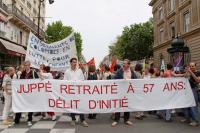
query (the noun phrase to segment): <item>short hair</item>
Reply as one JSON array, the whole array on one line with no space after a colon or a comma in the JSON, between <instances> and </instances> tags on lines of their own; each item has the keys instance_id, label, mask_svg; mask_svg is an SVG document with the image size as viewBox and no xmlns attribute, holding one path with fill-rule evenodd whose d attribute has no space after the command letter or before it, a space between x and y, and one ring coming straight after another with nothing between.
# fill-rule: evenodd
<instances>
[{"instance_id":1,"label":"short hair","mask_svg":"<svg viewBox=\"0 0 200 133\"><path fill-rule=\"evenodd\" d=\"M194 62L190 62L191 65L192 63L196 66L198 65Z\"/></svg>"},{"instance_id":2,"label":"short hair","mask_svg":"<svg viewBox=\"0 0 200 133\"><path fill-rule=\"evenodd\" d=\"M130 66L131 63L129 59L128 59L124 59L124 61L127 61Z\"/></svg>"},{"instance_id":3,"label":"short hair","mask_svg":"<svg viewBox=\"0 0 200 133\"><path fill-rule=\"evenodd\" d=\"M106 64L104 67L106 71L110 71L110 69Z\"/></svg>"},{"instance_id":4,"label":"short hair","mask_svg":"<svg viewBox=\"0 0 200 133\"><path fill-rule=\"evenodd\" d=\"M139 64L136 64L135 69L135 71L142 71L143 68L141 64L137 63Z\"/></svg>"},{"instance_id":5,"label":"short hair","mask_svg":"<svg viewBox=\"0 0 200 133\"><path fill-rule=\"evenodd\" d=\"M27 60L27 61L24 62L24 64L28 64L31 65L31 62Z\"/></svg>"},{"instance_id":6,"label":"short hair","mask_svg":"<svg viewBox=\"0 0 200 133\"><path fill-rule=\"evenodd\" d=\"M73 61L74 60L78 61L77 60L77 58L71 58L70 61L71 64Z\"/></svg>"},{"instance_id":7,"label":"short hair","mask_svg":"<svg viewBox=\"0 0 200 133\"><path fill-rule=\"evenodd\" d=\"M117 63L114 67L114 71L116 71L120 69L122 67L118 64Z\"/></svg>"},{"instance_id":8,"label":"short hair","mask_svg":"<svg viewBox=\"0 0 200 133\"><path fill-rule=\"evenodd\" d=\"M47 66L43 69L48 73L49 73L51 68L49 67L51 66Z\"/></svg>"},{"instance_id":9,"label":"short hair","mask_svg":"<svg viewBox=\"0 0 200 133\"><path fill-rule=\"evenodd\" d=\"M87 71L91 72L95 72L96 70L95 66L93 65L91 66L89 66L89 70Z\"/></svg>"},{"instance_id":10,"label":"short hair","mask_svg":"<svg viewBox=\"0 0 200 133\"><path fill-rule=\"evenodd\" d=\"M13 67L8 67L6 70L6 72L8 75L10 71L14 70L15 72L15 68Z\"/></svg>"},{"instance_id":11,"label":"short hair","mask_svg":"<svg viewBox=\"0 0 200 133\"><path fill-rule=\"evenodd\" d=\"M167 70L171 70L173 68L172 64L168 63L167 66Z\"/></svg>"},{"instance_id":12,"label":"short hair","mask_svg":"<svg viewBox=\"0 0 200 133\"><path fill-rule=\"evenodd\" d=\"M155 72L153 68L150 68L149 71L150 74L154 74Z\"/></svg>"}]
</instances>

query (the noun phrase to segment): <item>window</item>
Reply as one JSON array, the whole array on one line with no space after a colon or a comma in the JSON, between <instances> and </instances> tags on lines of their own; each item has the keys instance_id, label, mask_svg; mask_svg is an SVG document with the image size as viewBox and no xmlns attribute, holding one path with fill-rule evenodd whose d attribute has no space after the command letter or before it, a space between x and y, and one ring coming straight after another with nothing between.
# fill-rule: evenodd
<instances>
[{"instance_id":1,"label":"window","mask_svg":"<svg viewBox=\"0 0 200 133\"><path fill-rule=\"evenodd\" d=\"M23 7L21 5L20 8L21 12L23 12Z\"/></svg>"},{"instance_id":2,"label":"window","mask_svg":"<svg viewBox=\"0 0 200 133\"><path fill-rule=\"evenodd\" d=\"M170 23L170 36L171 38L175 38L176 31L175 26L175 22L171 22L173 23Z\"/></svg>"},{"instance_id":3,"label":"window","mask_svg":"<svg viewBox=\"0 0 200 133\"><path fill-rule=\"evenodd\" d=\"M31 9L31 5L30 2L27 2L27 6L30 10Z\"/></svg>"},{"instance_id":4,"label":"window","mask_svg":"<svg viewBox=\"0 0 200 133\"><path fill-rule=\"evenodd\" d=\"M0 21L0 35L1 37L5 37L6 35L6 24L5 23Z\"/></svg>"},{"instance_id":5,"label":"window","mask_svg":"<svg viewBox=\"0 0 200 133\"><path fill-rule=\"evenodd\" d=\"M22 46L22 35L23 35L21 30L20 32L20 40L19 42Z\"/></svg>"},{"instance_id":6,"label":"window","mask_svg":"<svg viewBox=\"0 0 200 133\"><path fill-rule=\"evenodd\" d=\"M14 39L17 39L17 30L15 28L14 33Z\"/></svg>"},{"instance_id":7,"label":"window","mask_svg":"<svg viewBox=\"0 0 200 133\"><path fill-rule=\"evenodd\" d=\"M169 13L174 10L174 6L175 2L174 0L168 0L168 9Z\"/></svg>"},{"instance_id":8,"label":"window","mask_svg":"<svg viewBox=\"0 0 200 133\"><path fill-rule=\"evenodd\" d=\"M14 31L12 29L11 34L11 40L15 39L14 38Z\"/></svg>"},{"instance_id":9,"label":"window","mask_svg":"<svg viewBox=\"0 0 200 133\"><path fill-rule=\"evenodd\" d=\"M179 0L179 2L180 4L184 2L186 0Z\"/></svg>"},{"instance_id":10,"label":"window","mask_svg":"<svg viewBox=\"0 0 200 133\"><path fill-rule=\"evenodd\" d=\"M45 3L43 1L42 5L44 9L45 7Z\"/></svg>"},{"instance_id":11,"label":"window","mask_svg":"<svg viewBox=\"0 0 200 133\"><path fill-rule=\"evenodd\" d=\"M183 16L183 20L184 18L183 23L184 21L183 25L184 23L184 32L188 32L190 27L190 14L188 10Z\"/></svg>"},{"instance_id":12,"label":"window","mask_svg":"<svg viewBox=\"0 0 200 133\"><path fill-rule=\"evenodd\" d=\"M0 21L0 31L2 32L6 32L6 24L5 23Z\"/></svg>"},{"instance_id":13,"label":"window","mask_svg":"<svg viewBox=\"0 0 200 133\"><path fill-rule=\"evenodd\" d=\"M33 11L34 15L37 15L37 12L35 8L33 8Z\"/></svg>"},{"instance_id":14,"label":"window","mask_svg":"<svg viewBox=\"0 0 200 133\"><path fill-rule=\"evenodd\" d=\"M159 9L159 19L162 20L164 16L163 13L163 8L161 6Z\"/></svg>"},{"instance_id":15,"label":"window","mask_svg":"<svg viewBox=\"0 0 200 133\"><path fill-rule=\"evenodd\" d=\"M43 17L42 18L42 22L45 23L45 21Z\"/></svg>"},{"instance_id":16,"label":"window","mask_svg":"<svg viewBox=\"0 0 200 133\"><path fill-rule=\"evenodd\" d=\"M33 18L33 22L35 23L35 18Z\"/></svg>"},{"instance_id":17,"label":"window","mask_svg":"<svg viewBox=\"0 0 200 133\"><path fill-rule=\"evenodd\" d=\"M162 27L160 30L160 42L161 44L164 40L164 29Z\"/></svg>"}]
</instances>

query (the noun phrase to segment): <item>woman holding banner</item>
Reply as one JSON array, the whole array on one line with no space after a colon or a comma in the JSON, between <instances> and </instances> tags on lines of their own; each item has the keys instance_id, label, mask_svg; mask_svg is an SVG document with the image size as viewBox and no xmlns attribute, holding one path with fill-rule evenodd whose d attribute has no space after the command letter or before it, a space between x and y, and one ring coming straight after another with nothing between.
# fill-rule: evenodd
<instances>
[{"instance_id":1,"label":"woman holding banner","mask_svg":"<svg viewBox=\"0 0 200 133\"><path fill-rule=\"evenodd\" d=\"M178 77L182 77L185 75L183 74L177 74L173 71L173 67L169 62L167 65L167 70L164 71L163 77L166 78ZM165 110L164 113L165 117L164 115L164 118L166 122L171 122L172 121L172 117L171 119L172 115L171 117L172 110ZM174 111L175 113L175 110Z\"/></svg>"},{"instance_id":2,"label":"woman holding banner","mask_svg":"<svg viewBox=\"0 0 200 133\"><path fill-rule=\"evenodd\" d=\"M136 64L135 69L135 71L134 71L137 78L138 79L143 79L143 74L142 76L143 71L142 73L143 68L141 64L137 63L139 64ZM144 117L144 112L140 111L141 112L135 112L135 118L139 120L142 120Z\"/></svg>"},{"instance_id":3,"label":"woman holding banner","mask_svg":"<svg viewBox=\"0 0 200 133\"><path fill-rule=\"evenodd\" d=\"M42 71L40 71L40 78L43 79L53 79L53 77L51 73L50 72L50 68L51 67L47 66L43 68L45 69ZM52 121L55 121L56 120L56 116L54 112L46 112L48 113L44 115L43 118L43 119L47 119L49 115L51 117Z\"/></svg>"}]
</instances>

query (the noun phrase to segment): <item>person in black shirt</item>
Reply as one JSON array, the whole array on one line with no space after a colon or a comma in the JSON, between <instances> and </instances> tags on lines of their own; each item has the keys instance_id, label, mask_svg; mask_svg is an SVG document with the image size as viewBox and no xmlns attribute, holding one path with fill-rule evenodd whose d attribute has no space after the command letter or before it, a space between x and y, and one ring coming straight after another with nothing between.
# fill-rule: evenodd
<instances>
[{"instance_id":1,"label":"person in black shirt","mask_svg":"<svg viewBox=\"0 0 200 133\"><path fill-rule=\"evenodd\" d=\"M98 79L97 74L95 71L95 66L89 66L88 76L87 80L97 80ZM88 119L96 119L96 114L89 114Z\"/></svg>"},{"instance_id":2,"label":"person in black shirt","mask_svg":"<svg viewBox=\"0 0 200 133\"><path fill-rule=\"evenodd\" d=\"M198 70L197 72L196 66L197 65L193 62L192 61L187 69L187 73L188 72L190 76L189 77L189 82L191 86L194 97L195 98L196 106L188 108L186 108L184 109L185 119L186 117L185 121L189 121L191 126L198 126L199 122L198 106L198 91L197 93L198 89L197 86L200 82L200 73ZM190 123L190 116L192 120Z\"/></svg>"}]
</instances>

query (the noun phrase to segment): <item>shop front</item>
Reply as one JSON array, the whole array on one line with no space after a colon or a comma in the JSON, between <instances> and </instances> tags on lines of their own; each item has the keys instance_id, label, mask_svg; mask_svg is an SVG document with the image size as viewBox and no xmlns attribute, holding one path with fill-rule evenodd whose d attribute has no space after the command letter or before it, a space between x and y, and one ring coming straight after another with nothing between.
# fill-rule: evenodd
<instances>
[{"instance_id":1,"label":"shop front","mask_svg":"<svg viewBox=\"0 0 200 133\"><path fill-rule=\"evenodd\" d=\"M10 41L0 38L0 69L4 69L6 67L11 66L16 67L23 63L23 62L25 58L26 51L23 46L21 46Z\"/></svg>"}]
</instances>

